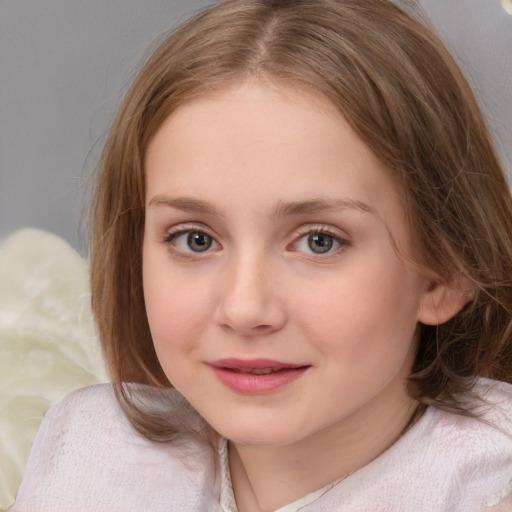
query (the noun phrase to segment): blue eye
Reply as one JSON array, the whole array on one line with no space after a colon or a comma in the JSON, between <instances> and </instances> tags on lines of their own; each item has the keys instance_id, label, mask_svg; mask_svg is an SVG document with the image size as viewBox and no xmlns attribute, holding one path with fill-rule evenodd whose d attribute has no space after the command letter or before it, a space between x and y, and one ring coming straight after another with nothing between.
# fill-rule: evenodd
<instances>
[{"instance_id":1,"label":"blue eye","mask_svg":"<svg viewBox=\"0 0 512 512\"><path fill-rule=\"evenodd\" d=\"M182 231L168 236L166 241L171 244L180 251L189 253L191 252L198 253L205 252L213 248L218 248L218 243L209 235L201 231Z\"/></svg>"},{"instance_id":2,"label":"blue eye","mask_svg":"<svg viewBox=\"0 0 512 512\"><path fill-rule=\"evenodd\" d=\"M344 243L331 234L323 232L312 232L314 233L309 233L301 237L295 244L295 249L299 251L312 253L320 255L329 253L340 248Z\"/></svg>"}]
</instances>

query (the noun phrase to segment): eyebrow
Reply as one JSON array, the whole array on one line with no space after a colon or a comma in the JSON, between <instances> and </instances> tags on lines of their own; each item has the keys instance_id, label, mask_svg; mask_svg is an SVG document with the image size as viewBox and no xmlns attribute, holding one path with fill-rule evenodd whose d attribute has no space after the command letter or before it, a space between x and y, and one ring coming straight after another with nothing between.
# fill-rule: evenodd
<instances>
[{"instance_id":1,"label":"eyebrow","mask_svg":"<svg viewBox=\"0 0 512 512\"><path fill-rule=\"evenodd\" d=\"M376 210L372 207L361 201L348 198L319 198L304 201L286 202L279 199L273 207L270 214L270 218L274 219L288 216L323 213L342 211L348 209L355 209L363 212L375 214ZM169 207L186 212L211 215L223 216L221 212L212 204L206 201L189 197L172 197L165 195L156 195L149 201L148 208L161 207Z\"/></svg>"},{"instance_id":2,"label":"eyebrow","mask_svg":"<svg viewBox=\"0 0 512 512\"><path fill-rule=\"evenodd\" d=\"M372 207L361 201L348 198L337 199L323 198L319 198L305 201L289 202L277 201L273 208L271 215L272 218L278 218L293 215L310 214L334 212L342 211L348 209L354 209L368 213L376 214L376 210Z\"/></svg>"},{"instance_id":3,"label":"eyebrow","mask_svg":"<svg viewBox=\"0 0 512 512\"><path fill-rule=\"evenodd\" d=\"M152 208L161 206L165 206L186 212L214 215L220 215L220 213L211 203L198 199L187 197L172 197L164 195L155 195L150 201L147 208Z\"/></svg>"}]
</instances>

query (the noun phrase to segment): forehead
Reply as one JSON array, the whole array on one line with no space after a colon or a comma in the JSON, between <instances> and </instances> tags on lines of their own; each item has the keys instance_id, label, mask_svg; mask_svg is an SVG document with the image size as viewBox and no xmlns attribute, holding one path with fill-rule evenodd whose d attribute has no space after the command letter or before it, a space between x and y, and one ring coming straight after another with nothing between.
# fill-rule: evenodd
<instances>
[{"instance_id":1,"label":"forehead","mask_svg":"<svg viewBox=\"0 0 512 512\"><path fill-rule=\"evenodd\" d=\"M156 195L190 196L227 206L270 208L280 201L305 201L315 198L337 199L341 197L360 202L384 215L402 215L398 193L394 183L384 166L331 103L319 94L297 88L273 86L256 82L249 82L196 99L178 108L162 125L149 145L146 157L147 187L147 203Z\"/></svg>"}]
</instances>

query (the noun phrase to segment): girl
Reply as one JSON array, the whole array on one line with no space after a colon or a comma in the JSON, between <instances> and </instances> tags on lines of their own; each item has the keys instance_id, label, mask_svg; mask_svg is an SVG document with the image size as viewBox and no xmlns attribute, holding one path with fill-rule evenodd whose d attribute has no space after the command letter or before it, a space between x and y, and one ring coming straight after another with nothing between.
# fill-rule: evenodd
<instances>
[{"instance_id":1,"label":"girl","mask_svg":"<svg viewBox=\"0 0 512 512\"><path fill-rule=\"evenodd\" d=\"M507 185L470 89L438 39L402 9L385 0L225 0L182 25L155 51L131 87L115 120L102 157L92 207L91 297L104 353L115 385L80 389L48 412L39 431L14 511L164 510L169 511L455 511L512 510L512 308L512 204Z\"/></svg>"}]
</instances>

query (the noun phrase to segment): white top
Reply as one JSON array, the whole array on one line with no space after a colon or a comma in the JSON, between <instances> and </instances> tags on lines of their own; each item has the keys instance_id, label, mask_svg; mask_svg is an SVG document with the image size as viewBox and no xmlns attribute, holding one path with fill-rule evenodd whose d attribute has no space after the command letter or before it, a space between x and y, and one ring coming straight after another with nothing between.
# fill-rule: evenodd
<instances>
[{"instance_id":1,"label":"white top","mask_svg":"<svg viewBox=\"0 0 512 512\"><path fill-rule=\"evenodd\" d=\"M225 463L223 479L219 452L192 439L178 445L152 443L134 432L119 407L110 384L81 389L71 394L47 413L36 438L22 485L12 512L87 512L95 511L122 512L150 510L154 512L207 512L236 511ZM416 424L390 448L371 463L342 480L281 509L287 512L327 512L331 511L356 512L498 512L512 511L512 385L481 380L477 388L490 404L481 420L455 415L430 407Z\"/></svg>"}]
</instances>

